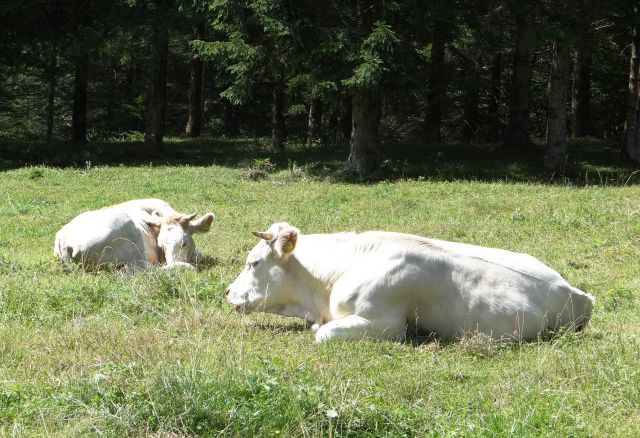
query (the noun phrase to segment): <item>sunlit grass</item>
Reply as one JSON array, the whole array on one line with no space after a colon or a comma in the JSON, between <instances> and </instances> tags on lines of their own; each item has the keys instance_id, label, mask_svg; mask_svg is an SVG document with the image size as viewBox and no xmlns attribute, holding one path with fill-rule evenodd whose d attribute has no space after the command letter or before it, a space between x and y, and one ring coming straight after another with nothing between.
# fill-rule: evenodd
<instances>
[{"instance_id":1,"label":"sunlit grass","mask_svg":"<svg viewBox=\"0 0 640 438\"><path fill-rule=\"evenodd\" d=\"M640 308L637 291L640 287L640 191L637 187L554 185L506 182L403 180L364 185L324 181L297 165L267 170L267 178L256 181L247 178L252 162L245 165L167 166L146 164L132 167L94 165L77 168L30 167L0 173L0 430L4 435L213 436L630 436L640 435ZM553 341L503 346L472 337L448 344L418 337L404 344L370 341L317 345L300 320L268 315L238 315L224 301L222 293L241 268L254 239L250 232L284 219L307 233L374 229L398 231L531 253L559 271L573 284L598 297L593 320L587 331ZM140 197L162 197L182 212L212 211L217 215L210 233L196 236L197 247L213 261L200 271L86 274L77 269L65 274L52 255L53 235L63 224L85 210Z\"/></svg>"}]
</instances>

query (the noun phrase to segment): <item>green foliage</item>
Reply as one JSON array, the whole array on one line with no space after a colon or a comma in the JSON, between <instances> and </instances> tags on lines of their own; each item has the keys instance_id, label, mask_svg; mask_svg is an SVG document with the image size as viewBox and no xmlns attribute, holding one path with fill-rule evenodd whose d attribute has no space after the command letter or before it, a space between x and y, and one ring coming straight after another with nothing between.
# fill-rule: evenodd
<instances>
[{"instance_id":1,"label":"green foliage","mask_svg":"<svg viewBox=\"0 0 640 438\"><path fill-rule=\"evenodd\" d=\"M109 139L112 142L130 143L143 142L144 140L144 132L138 131L129 131L127 132L123 132L116 135Z\"/></svg>"},{"instance_id":2,"label":"green foliage","mask_svg":"<svg viewBox=\"0 0 640 438\"><path fill-rule=\"evenodd\" d=\"M267 172L272 172L275 170L275 166L271 159L267 157L268 158L257 158L253 160L253 163L252 168L256 170L259 170Z\"/></svg>"},{"instance_id":3,"label":"green foliage","mask_svg":"<svg viewBox=\"0 0 640 438\"><path fill-rule=\"evenodd\" d=\"M286 115L294 117L306 114L308 111L307 107L303 104L292 104L287 108Z\"/></svg>"},{"instance_id":4,"label":"green foliage","mask_svg":"<svg viewBox=\"0 0 640 438\"><path fill-rule=\"evenodd\" d=\"M424 141L425 96L429 94L430 52L436 34L446 42L442 92L442 138L449 142L464 140L475 144L502 139L508 117L517 7L519 2L474 0L465 2L366 1L294 2L279 0L210 0L193 2L173 2L168 14L171 33L167 94L166 133L176 135L183 133L187 117L190 62L195 56L206 63L203 95L204 135L264 137L269 130L273 84L286 84L284 103L288 135L295 141L307 134L306 111L312 99L321 99L324 105L318 141L323 144L343 141L340 123L348 94L362 88L381 87L384 99L382 126L383 141L408 142ZM88 52L89 65L87 117L89 143L126 136L128 132L144 132L151 70L151 23L158 1L66 2L6 1L0 13L0 83L0 142L11 143L16 140L43 143L51 116L53 144L62 143L70 138L77 58ZM545 2L531 6L536 15L535 65L533 70L530 125L533 137L545 137L548 99L547 88L551 41L563 35L576 44L583 38L592 50L591 77L591 134L599 138L618 139L622 135L626 109L629 56L627 49L635 16L631 7L619 1L604 3L591 0L574 5ZM194 37L194 28L203 26L207 31ZM47 105L53 87L52 115Z\"/></svg>"},{"instance_id":5,"label":"green foliage","mask_svg":"<svg viewBox=\"0 0 640 438\"><path fill-rule=\"evenodd\" d=\"M389 25L381 21L376 21L369 36L363 40L359 56L361 63L356 66L353 76L344 80L343 84L349 87L360 88L369 88L378 84L382 79L385 72L387 72L392 64L392 58L399 40Z\"/></svg>"},{"instance_id":6,"label":"green foliage","mask_svg":"<svg viewBox=\"0 0 640 438\"><path fill-rule=\"evenodd\" d=\"M230 86L220 94L220 95L236 105L240 105L250 98L253 92L253 82L255 75L260 73L264 60L263 50L259 47L252 46L245 41L239 32L233 32L230 36L228 41L205 42L201 41L192 41L191 45L199 57L221 63L221 65L226 65L227 71L234 79Z\"/></svg>"}]
</instances>

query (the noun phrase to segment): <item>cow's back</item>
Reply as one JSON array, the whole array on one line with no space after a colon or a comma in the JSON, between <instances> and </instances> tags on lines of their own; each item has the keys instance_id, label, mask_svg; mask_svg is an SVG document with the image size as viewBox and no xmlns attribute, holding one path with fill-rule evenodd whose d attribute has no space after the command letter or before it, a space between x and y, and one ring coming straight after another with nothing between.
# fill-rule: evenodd
<instances>
[{"instance_id":1,"label":"cow's back","mask_svg":"<svg viewBox=\"0 0 640 438\"><path fill-rule=\"evenodd\" d=\"M133 214L122 209L112 208L82 213L67 224L57 233L54 251L64 262L72 259L86 267L93 267L105 264L124 264L143 265L147 259L145 239L141 229L141 221L142 215Z\"/></svg>"},{"instance_id":2,"label":"cow's back","mask_svg":"<svg viewBox=\"0 0 640 438\"><path fill-rule=\"evenodd\" d=\"M434 247L440 248L444 251L451 257L456 257L461 259L472 258L477 260L500 268L505 269L530 277L539 279L544 281L551 282L562 280L562 277L554 270L536 258L528 254L515 252L507 250L446 241L433 239L425 239L433 243Z\"/></svg>"}]
</instances>

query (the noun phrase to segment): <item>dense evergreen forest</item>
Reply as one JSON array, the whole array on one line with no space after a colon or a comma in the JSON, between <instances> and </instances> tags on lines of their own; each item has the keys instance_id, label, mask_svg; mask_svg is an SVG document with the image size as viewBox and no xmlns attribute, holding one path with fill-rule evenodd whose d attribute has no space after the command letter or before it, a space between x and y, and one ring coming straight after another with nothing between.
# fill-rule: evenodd
<instances>
[{"instance_id":1,"label":"dense evergreen forest","mask_svg":"<svg viewBox=\"0 0 640 438\"><path fill-rule=\"evenodd\" d=\"M162 155L164 136L269 138L272 152L284 152L289 144L324 145L343 149L346 163L364 177L380 166L380 142L407 144L453 142L502 144L509 152L540 150L539 160L549 172L562 170L567 158L567 136L605 138L619 146L620 158L640 163L639 12L633 1L598 1L434 0L430 1L316 0L3 0L0 13L0 142L65 143L81 150L93 142L116 139L141 139L141 155Z\"/></svg>"}]
</instances>

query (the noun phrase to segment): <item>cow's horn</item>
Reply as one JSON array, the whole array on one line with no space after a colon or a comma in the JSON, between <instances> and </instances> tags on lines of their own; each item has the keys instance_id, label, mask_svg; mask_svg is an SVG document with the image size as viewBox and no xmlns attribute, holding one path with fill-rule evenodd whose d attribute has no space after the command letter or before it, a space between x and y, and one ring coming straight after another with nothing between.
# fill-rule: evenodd
<instances>
[{"instance_id":1,"label":"cow's horn","mask_svg":"<svg viewBox=\"0 0 640 438\"><path fill-rule=\"evenodd\" d=\"M269 241L273 240L273 234L268 232L251 231L253 232L251 233L255 236L265 240Z\"/></svg>"}]
</instances>

